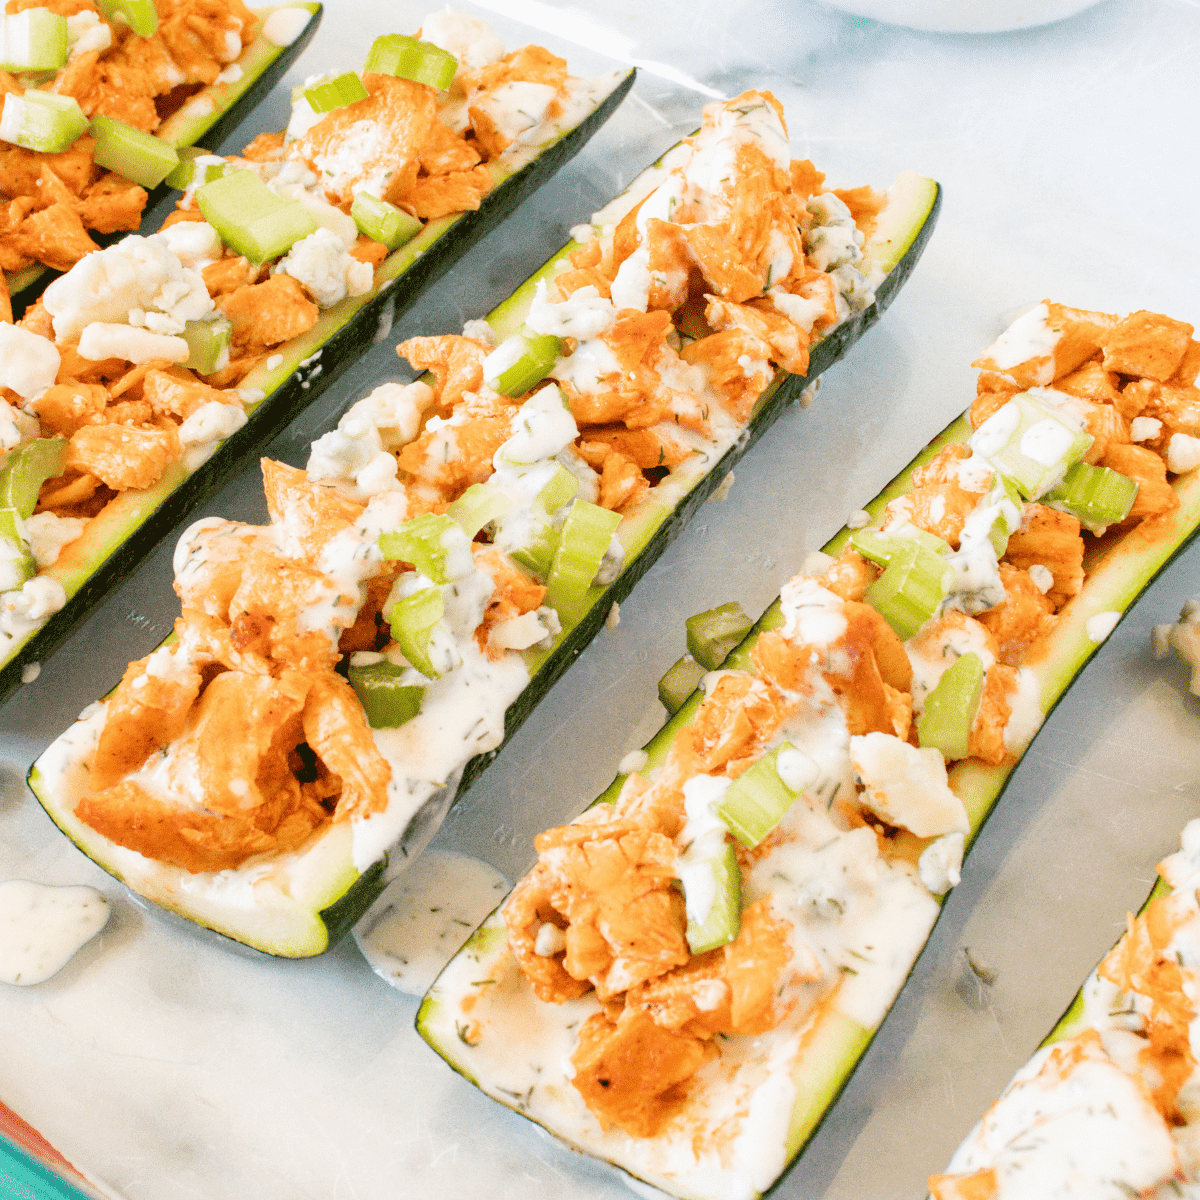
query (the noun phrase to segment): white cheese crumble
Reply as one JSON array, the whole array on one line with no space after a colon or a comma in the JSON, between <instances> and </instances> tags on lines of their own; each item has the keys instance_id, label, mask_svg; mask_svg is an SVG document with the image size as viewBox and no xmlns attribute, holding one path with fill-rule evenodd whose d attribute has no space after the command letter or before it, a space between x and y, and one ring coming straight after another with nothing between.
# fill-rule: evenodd
<instances>
[{"instance_id":1,"label":"white cheese crumble","mask_svg":"<svg viewBox=\"0 0 1200 1200\"><path fill-rule=\"evenodd\" d=\"M1033 564L1028 569L1028 575L1035 586L1043 595L1047 594L1054 584L1054 576L1048 568L1040 564Z\"/></svg>"},{"instance_id":2,"label":"white cheese crumble","mask_svg":"<svg viewBox=\"0 0 1200 1200\"><path fill-rule=\"evenodd\" d=\"M154 237L165 244L185 268L200 270L221 258L223 254L222 242L214 227L206 222L196 221L180 221L159 231ZM214 157L204 156L196 162L203 163L204 157ZM223 164L223 158L214 160Z\"/></svg>"},{"instance_id":3,"label":"white cheese crumble","mask_svg":"<svg viewBox=\"0 0 1200 1200\"><path fill-rule=\"evenodd\" d=\"M489 641L492 646L503 649L524 650L544 642L550 634L542 618L540 611L532 611L497 624L491 631Z\"/></svg>"},{"instance_id":4,"label":"white cheese crumble","mask_svg":"<svg viewBox=\"0 0 1200 1200\"><path fill-rule=\"evenodd\" d=\"M62 343L77 340L89 324L126 323L137 309L144 317L138 322L157 335L181 334L187 321L201 319L215 309L199 271L184 266L165 238L131 235L114 245L84 256L71 270L51 283L43 294L43 304L52 317L56 341ZM158 354L177 362L187 359Z\"/></svg>"},{"instance_id":5,"label":"white cheese crumble","mask_svg":"<svg viewBox=\"0 0 1200 1200\"><path fill-rule=\"evenodd\" d=\"M918 860L918 870L921 881L933 895L943 895L960 882L965 836L962 832L953 832L938 838L923 851Z\"/></svg>"},{"instance_id":6,"label":"white cheese crumble","mask_svg":"<svg viewBox=\"0 0 1200 1200\"><path fill-rule=\"evenodd\" d=\"M1133 418L1130 424L1130 437L1132 442L1142 442L1158 438L1162 429L1162 423L1158 419L1147 417L1140 416Z\"/></svg>"},{"instance_id":7,"label":"white cheese crumble","mask_svg":"<svg viewBox=\"0 0 1200 1200\"><path fill-rule=\"evenodd\" d=\"M466 322L463 327L462 336L479 341L493 348L498 344L497 336L494 330L486 320L473 319Z\"/></svg>"},{"instance_id":8,"label":"white cheese crumble","mask_svg":"<svg viewBox=\"0 0 1200 1200\"><path fill-rule=\"evenodd\" d=\"M1152 640L1155 657L1161 659L1166 658L1172 647L1193 670L1189 688L1193 695L1200 696L1200 603L1190 599L1183 606L1179 621L1174 624L1161 624L1154 627Z\"/></svg>"},{"instance_id":9,"label":"white cheese crumble","mask_svg":"<svg viewBox=\"0 0 1200 1200\"><path fill-rule=\"evenodd\" d=\"M66 595L61 583L49 576L39 576L24 582L21 588L3 592L0 596L0 631L12 637L19 637L29 632L47 617L61 609L66 604Z\"/></svg>"},{"instance_id":10,"label":"white cheese crumble","mask_svg":"<svg viewBox=\"0 0 1200 1200\"><path fill-rule=\"evenodd\" d=\"M969 830L969 821L962 801L949 789L944 761L940 752L932 748L918 749L889 734L872 732L850 738L850 753L852 764L866 791L865 802L870 809L890 824L908 829L919 837L930 837Z\"/></svg>"},{"instance_id":11,"label":"white cheese crumble","mask_svg":"<svg viewBox=\"0 0 1200 1200\"><path fill-rule=\"evenodd\" d=\"M1200 465L1200 439L1183 433L1174 433L1171 438L1167 450L1167 469L1174 474L1181 474L1192 470Z\"/></svg>"},{"instance_id":12,"label":"white cheese crumble","mask_svg":"<svg viewBox=\"0 0 1200 1200\"><path fill-rule=\"evenodd\" d=\"M302 284L321 308L329 308L346 297L361 295L370 290L374 274L371 265L351 257L338 235L329 229L322 227L296 243L278 266L278 272L288 274Z\"/></svg>"},{"instance_id":13,"label":"white cheese crumble","mask_svg":"<svg viewBox=\"0 0 1200 1200\"><path fill-rule=\"evenodd\" d=\"M1095 614L1087 619L1085 626L1088 637L1093 643L1100 643L1106 640L1121 619L1122 612L1109 611Z\"/></svg>"},{"instance_id":14,"label":"white cheese crumble","mask_svg":"<svg viewBox=\"0 0 1200 1200\"><path fill-rule=\"evenodd\" d=\"M179 441L185 446L223 440L246 424L247 418L244 410L240 404L229 404L216 401L211 401L199 407L187 417L178 430Z\"/></svg>"},{"instance_id":15,"label":"white cheese crumble","mask_svg":"<svg viewBox=\"0 0 1200 1200\"><path fill-rule=\"evenodd\" d=\"M62 357L52 342L28 330L12 324L0 322L0 378L4 385L26 400L33 398L54 384Z\"/></svg>"},{"instance_id":16,"label":"white cheese crumble","mask_svg":"<svg viewBox=\"0 0 1200 1200\"><path fill-rule=\"evenodd\" d=\"M88 9L66 17L69 52L69 60L73 60L80 55L93 50L102 51L110 47L112 43L112 31L108 24L101 21L97 13Z\"/></svg>"},{"instance_id":17,"label":"white cheese crumble","mask_svg":"<svg viewBox=\"0 0 1200 1200\"><path fill-rule=\"evenodd\" d=\"M129 325L96 321L86 325L80 333L78 352L80 357L93 361L99 361L110 358L123 359L135 364L162 359L178 363L186 362L190 354L188 343L181 337L152 332Z\"/></svg>"},{"instance_id":18,"label":"white cheese crumble","mask_svg":"<svg viewBox=\"0 0 1200 1200\"><path fill-rule=\"evenodd\" d=\"M87 522L80 518L61 517L49 512L31 515L23 521L25 535L38 568L45 569L56 562L63 547L77 539L82 533Z\"/></svg>"}]
</instances>

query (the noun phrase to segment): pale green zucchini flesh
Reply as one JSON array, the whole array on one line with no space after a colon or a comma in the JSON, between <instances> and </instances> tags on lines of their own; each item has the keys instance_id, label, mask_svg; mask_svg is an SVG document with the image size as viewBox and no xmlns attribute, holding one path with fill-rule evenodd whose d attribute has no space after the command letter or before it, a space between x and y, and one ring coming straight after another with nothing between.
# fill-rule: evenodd
<instances>
[{"instance_id":1,"label":"pale green zucchini flesh","mask_svg":"<svg viewBox=\"0 0 1200 1200\"><path fill-rule=\"evenodd\" d=\"M310 11L311 18L299 36L289 45L279 46L260 35L243 49L236 62L243 72L237 81L209 85L188 99L155 130L155 135L177 149L198 144L205 137L213 146L232 133L237 124L261 101L311 41L323 16L323 7L319 0L295 0L289 3L253 9L262 20L278 8L297 8ZM22 271L8 274L6 278L14 306L14 314L18 317L59 272L35 264ZM144 211L149 212L171 189L164 184L152 189ZM90 235L102 246L111 244L127 234L119 232L105 235Z\"/></svg>"},{"instance_id":2,"label":"pale green zucchini flesh","mask_svg":"<svg viewBox=\"0 0 1200 1200\"><path fill-rule=\"evenodd\" d=\"M1024 665L1033 669L1039 682L1041 713L1049 714L1099 645L1088 636L1087 620L1097 613L1125 612L1165 566L1184 548L1200 528L1200 469L1175 479L1173 487L1181 504L1173 512L1093 542L1084 559L1088 574L1083 590L1060 611L1057 625ZM507 968L517 971L508 951L504 925L498 908L468 941L429 992L415 1019L418 1033L456 1070L503 1104L528 1117L519 1102L490 1088L473 1063L471 1049L455 1023L463 997L474 996L481 1012L488 1002L489 987L459 986L457 978L481 981L508 956ZM827 1006L805 1036L805 1050L792 1070L796 1096L786 1135L784 1169L802 1151L841 1092L879 1027L869 1028ZM1011 759L993 767L971 760L952 765L949 771L950 786L962 800L970 818L969 848L998 800L1017 762ZM877 524L888 502L912 491L911 471L929 462L944 446L965 441L972 431L964 416L950 425L865 508ZM638 769L643 775L662 765L678 732L693 722L704 696L699 689L645 747L646 763ZM751 650L760 634L784 624L777 600L722 665L724 669L749 669ZM1081 1003L1077 1000L1051 1036L1055 1040L1072 1033ZM826 553L839 555L854 532L846 527L823 547ZM596 802L614 803L627 777L620 774ZM515 1021L519 1021L520 1006L511 991L507 995ZM551 1132L569 1141L561 1131L548 1126ZM691 1200L691 1193L679 1191L682 1200ZM470 963L470 971L460 972L462 962Z\"/></svg>"},{"instance_id":3,"label":"pale green zucchini flesh","mask_svg":"<svg viewBox=\"0 0 1200 1200\"><path fill-rule=\"evenodd\" d=\"M617 533L626 549L625 567L612 585L591 588L585 608L574 623L567 620L552 649L524 651L531 679L506 712L506 741L598 631L614 603L624 598L738 459L810 382L836 361L877 320L912 271L932 233L940 204L940 189L934 181L905 174L888 193L901 216L883 210L880 224L891 231L875 260L888 274L877 289L875 302L813 346L808 377L780 375L763 396L743 437L706 473L665 480L674 487L652 489L648 502L624 518ZM349 840L336 827L316 836L307 852L328 860L302 874L312 889L299 896L291 883L279 887L280 899L264 905L270 912L250 912L242 901L216 897L196 900L195 891L164 882L163 872L140 873L135 881L116 861L129 854L80 823L63 797L54 794L36 763L29 773L29 784L52 819L94 861L156 903L228 938L276 956L301 957L322 953L350 928L384 889L385 860L360 875L352 866ZM469 760L456 787L434 797L417 815L393 857L416 853L423 847L450 806L499 752L499 748ZM559 263L577 247L570 242L487 316L500 338L521 326L540 280L553 275ZM276 376L291 370L310 351L302 338ZM433 221L420 237L384 262L381 271L430 235ZM308 376L301 370L288 383L296 392ZM321 315L336 321L343 305ZM248 385L266 386L251 376Z\"/></svg>"},{"instance_id":4,"label":"pale green zucchini flesh","mask_svg":"<svg viewBox=\"0 0 1200 1200\"><path fill-rule=\"evenodd\" d=\"M371 345L380 329L385 329L477 242L577 153L613 112L632 86L636 72L632 70L622 74L582 122L547 143L491 168L495 184L477 211L430 220L419 235L380 263L372 290L322 311L312 330L279 348L267 362L282 360L274 369L260 364L238 386L264 391L264 399L247 406L248 422L219 446L213 456L190 473L181 462L173 463L153 487L121 494L88 524L83 535L65 549L48 573L62 584L68 598L66 606L38 629L12 644L0 668L0 703L21 683L23 665L44 659L67 636L89 608L123 577L197 504L324 391Z\"/></svg>"}]
</instances>

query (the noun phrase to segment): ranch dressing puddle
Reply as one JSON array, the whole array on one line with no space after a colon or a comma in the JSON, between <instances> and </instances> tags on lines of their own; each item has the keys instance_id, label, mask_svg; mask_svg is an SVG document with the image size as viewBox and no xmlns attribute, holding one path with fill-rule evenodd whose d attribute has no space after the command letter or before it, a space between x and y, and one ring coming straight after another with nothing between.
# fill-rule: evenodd
<instances>
[{"instance_id":1,"label":"ranch dressing puddle","mask_svg":"<svg viewBox=\"0 0 1200 1200\"><path fill-rule=\"evenodd\" d=\"M388 885L354 929L355 940L373 970L397 990L416 997L421 997L471 933L503 899L511 885L489 864L461 853L429 850Z\"/></svg>"},{"instance_id":2,"label":"ranch dressing puddle","mask_svg":"<svg viewBox=\"0 0 1200 1200\"><path fill-rule=\"evenodd\" d=\"M21 880L0 882L0 982L22 986L38 984L52 977L93 937L105 926L109 916L109 904L101 893L88 886L57 887Z\"/></svg>"}]
</instances>

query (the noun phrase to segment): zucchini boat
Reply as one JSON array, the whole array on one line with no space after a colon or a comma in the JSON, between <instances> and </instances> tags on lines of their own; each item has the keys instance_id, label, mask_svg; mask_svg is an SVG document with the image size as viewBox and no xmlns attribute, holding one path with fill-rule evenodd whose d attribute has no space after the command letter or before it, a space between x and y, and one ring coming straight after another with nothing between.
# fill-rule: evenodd
<instances>
[{"instance_id":1,"label":"zucchini boat","mask_svg":"<svg viewBox=\"0 0 1200 1200\"><path fill-rule=\"evenodd\" d=\"M1100 1198L1195 1196L1200 1177L1196 1136L1195 1073L1200 1048L1194 1032L1200 967L1200 820L1192 820L1183 830L1180 849L1158 864L1158 880L1139 916L1129 915L1126 933L1090 976L1052 1032L955 1153L946 1171L928 1179L932 1200L999 1200L1003 1197L1037 1198L1076 1194Z\"/></svg>"},{"instance_id":2,"label":"zucchini boat","mask_svg":"<svg viewBox=\"0 0 1200 1200\"><path fill-rule=\"evenodd\" d=\"M484 77L472 93L492 97L506 89L533 89L541 104L528 125L502 136L489 126L495 156L484 166L454 169L478 154L435 115L456 97L457 77L436 102L434 87L387 73L388 63L375 61L368 100L335 105L323 120L301 94L293 107L307 109L307 139L320 140L332 129L350 138L352 152L334 153L349 193L335 205L316 174L286 156L283 134L255 139L257 159L201 161L177 212L152 238L133 237L89 256L52 284L16 327L0 324L0 354L9 370L7 399L24 406L3 431L9 473L23 472L22 497L2 499L15 532L0 538L0 678L0 700L20 684L25 665L46 657L115 579L126 575L174 522L317 396L438 277L586 143L633 85L632 70L581 82L568 76L563 62L532 46L507 56L485 25L471 23L471 32L484 43ZM389 169L393 159L407 164L405 178L423 198L416 218L362 189L381 186L365 176ZM408 119L400 100L377 114L377 95L390 104L398 92L424 120L408 122L406 136L358 143L355 131ZM505 72L546 74L553 85L506 81ZM387 246L389 215L408 223ZM45 526L34 539L22 534L30 516ZM456 62L437 47L407 39L430 55ZM36 471L16 464L18 454L38 459ZM369 216L351 217L362 196ZM99 341L85 347L89 332L99 329ZM221 230L203 220L205 206ZM253 248L245 239L275 241Z\"/></svg>"},{"instance_id":3,"label":"zucchini boat","mask_svg":"<svg viewBox=\"0 0 1200 1200\"><path fill-rule=\"evenodd\" d=\"M739 1200L765 1193L807 1143L873 1037L935 924L941 896L959 881L961 859L1043 719L1128 606L1200 525L1200 475L1186 428L1200 354L1190 326L1142 312L1124 319L1045 303L1015 325L980 359L980 391L970 416L952 424L868 508L872 526L841 531L790 584L744 640L647 746L635 772L621 776L577 822L538 836L538 864L444 970L420 1008L416 1028L449 1065L503 1104L640 1180L687 1200ZM732 614L719 608L688 630L697 651L725 636Z\"/></svg>"},{"instance_id":4,"label":"zucchini boat","mask_svg":"<svg viewBox=\"0 0 1200 1200\"><path fill-rule=\"evenodd\" d=\"M168 0L159 12L153 4L143 5L137 32L122 20L86 6L68 18L38 7L20 20L45 24L30 40L54 40L54 34L68 34L56 57L70 58L48 81L44 71L21 74L7 63L16 96L22 84L81 101L80 116L116 118L139 132L150 132L175 151L206 139L216 144L261 100L312 39L323 13L318 0L307 0L250 10L231 2L224 13L210 6L200 13ZM0 241L0 265L5 271L4 287L20 312L55 271L64 271L97 246L93 233L106 245L117 231L138 229L144 210L168 191L159 178L136 181L94 165L100 141L86 134L52 152L6 142L0 144L0 161L6 181L0 190L10 207ZM42 166L52 171L53 203L44 202ZM129 85L138 87L136 97L122 94Z\"/></svg>"},{"instance_id":5,"label":"zucchini boat","mask_svg":"<svg viewBox=\"0 0 1200 1200\"><path fill-rule=\"evenodd\" d=\"M759 345L691 321L691 346L720 339L736 366L732 401L715 389L707 369L686 364L668 312L615 304L598 293L625 269L610 251L621 239L636 269L636 213L679 185L684 165L740 154L754 170L757 142L786 154L786 134L773 100L754 94L707 111L704 129L647 172L483 323L471 322L464 337L414 338L399 351L432 372L428 381L378 388L313 445L306 473L265 465L273 532L204 520L184 534L175 562L183 605L178 646L131 668L117 691L60 737L33 767L29 782L50 815L89 856L143 895L221 933L277 955L320 954L365 911L383 887L385 867L421 849L452 802L574 658L698 505L805 381L769 372ZM215 815L248 816L224 784L256 776L247 768L218 771L226 798L175 795L184 781L174 764L235 672L248 670L247 647L276 675L286 661L339 701L364 779L340 796L322 755L337 752L311 722L334 701L301 698L308 773L289 775L308 797L321 780L323 806L304 810L318 823L292 850ZM914 264L933 226L937 185L910 177L888 197L861 195L878 210L868 251L878 265L874 300L863 295L864 276L831 260L815 269L800 244L801 221L811 243L838 240L847 258L862 236L833 193L822 193L810 163L765 174L775 193L766 200L797 245L794 278L821 299L796 298L817 332L807 378L822 372L876 318ZM636 370L591 371L616 387L658 386L658 366L676 382L668 399L698 414L709 426L687 453L642 467L619 451L628 427L602 429L589 419L604 393L586 390L581 358L602 359L602 338L638 329ZM249 579L284 578L297 567L262 556L264 539L331 582L342 603L322 603L298 617L285 596L254 599ZM174 717L144 703L148 679L164 672L187 682L167 704ZM749 261L767 249L758 286L782 258L766 228ZM284 811L255 806L258 833L284 828ZM569 355L546 325L569 318L590 323L561 330L574 344ZM795 177L815 211L847 223L832 225L792 200ZM656 224L706 237L697 209L687 225ZM793 356L807 346L807 328L790 327ZM839 281L858 289L859 311L840 298ZM334 667L347 673L362 702L358 705ZM697 269L696 288L712 287ZM753 352L749 372L736 362Z\"/></svg>"}]
</instances>

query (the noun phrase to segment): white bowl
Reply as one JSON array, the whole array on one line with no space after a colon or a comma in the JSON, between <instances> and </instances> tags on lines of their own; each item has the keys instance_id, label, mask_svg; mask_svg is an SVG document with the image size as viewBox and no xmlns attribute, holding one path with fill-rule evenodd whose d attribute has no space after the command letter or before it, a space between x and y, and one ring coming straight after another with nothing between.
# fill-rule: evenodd
<instances>
[{"instance_id":1,"label":"white bowl","mask_svg":"<svg viewBox=\"0 0 1200 1200\"><path fill-rule=\"evenodd\" d=\"M988 33L1033 28L1062 20L1095 5L1100 0L825 0L830 6L858 16L925 31L953 33Z\"/></svg>"}]
</instances>

